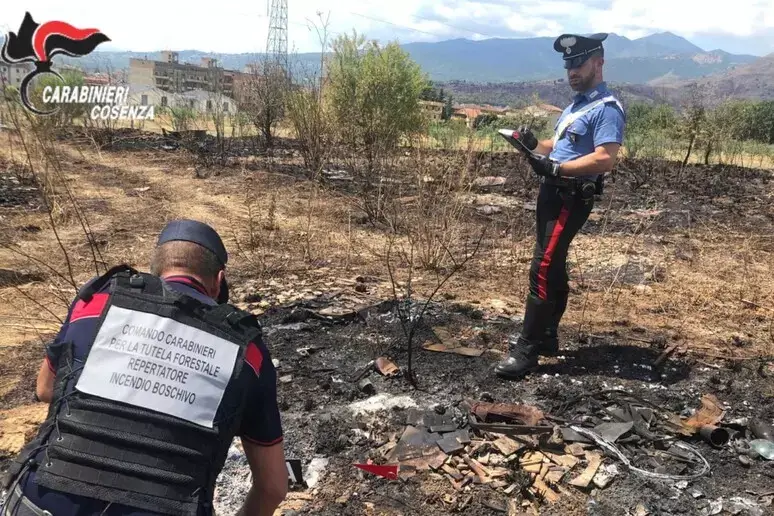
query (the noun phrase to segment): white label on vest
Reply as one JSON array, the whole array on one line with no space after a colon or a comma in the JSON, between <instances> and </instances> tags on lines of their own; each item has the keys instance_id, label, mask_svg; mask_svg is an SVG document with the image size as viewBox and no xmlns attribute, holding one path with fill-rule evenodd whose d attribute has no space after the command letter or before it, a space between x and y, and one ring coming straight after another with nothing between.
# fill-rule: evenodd
<instances>
[{"instance_id":1,"label":"white label on vest","mask_svg":"<svg viewBox=\"0 0 774 516\"><path fill-rule=\"evenodd\" d=\"M232 374L239 347L234 343L172 319L152 314L111 306L96 338L75 389L84 393L157 411L210 428Z\"/></svg>"}]
</instances>

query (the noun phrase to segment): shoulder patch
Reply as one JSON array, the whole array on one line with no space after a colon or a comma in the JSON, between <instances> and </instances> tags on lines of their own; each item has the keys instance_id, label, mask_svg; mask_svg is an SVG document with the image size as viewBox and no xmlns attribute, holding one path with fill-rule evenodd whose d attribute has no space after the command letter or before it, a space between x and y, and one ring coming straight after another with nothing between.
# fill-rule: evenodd
<instances>
[{"instance_id":1,"label":"shoulder patch","mask_svg":"<svg viewBox=\"0 0 774 516\"><path fill-rule=\"evenodd\" d=\"M256 375L256 376L260 376L260 372L263 361L263 354L259 347L251 341L247 348L245 355L245 360L248 365L252 368Z\"/></svg>"}]
</instances>

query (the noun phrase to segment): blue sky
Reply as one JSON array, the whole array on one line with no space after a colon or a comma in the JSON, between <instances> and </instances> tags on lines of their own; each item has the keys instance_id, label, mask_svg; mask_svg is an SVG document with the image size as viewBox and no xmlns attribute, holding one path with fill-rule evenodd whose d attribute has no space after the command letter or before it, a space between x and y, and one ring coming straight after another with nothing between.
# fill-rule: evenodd
<instances>
[{"instance_id":1,"label":"blue sky","mask_svg":"<svg viewBox=\"0 0 774 516\"><path fill-rule=\"evenodd\" d=\"M763 55L774 52L774 0L737 0L733 2L712 0L594 0L578 1L556 0L390 0L289 0L289 50L299 52L318 51L320 47L315 31L308 26L308 20L319 21L317 11L329 16L329 30L334 34L356 30L371 38L383 41L435 41L454 38L482 39L492 37L556 36L565 32L613 32L633 39L656 32L669 31L684 37L706 50L720 48L730 52ZM26 0L15 5L4 5L0 17L0 28L4 32L17 29L27 9L36 21L61 20L80 27L100 29L113 40L99 49L146 51L196 49L208 52L260 52L265 50L268 30L267 0L249 2L236 0L169 2L134 0L130 2Z\"/></svg>"}]
</instances>

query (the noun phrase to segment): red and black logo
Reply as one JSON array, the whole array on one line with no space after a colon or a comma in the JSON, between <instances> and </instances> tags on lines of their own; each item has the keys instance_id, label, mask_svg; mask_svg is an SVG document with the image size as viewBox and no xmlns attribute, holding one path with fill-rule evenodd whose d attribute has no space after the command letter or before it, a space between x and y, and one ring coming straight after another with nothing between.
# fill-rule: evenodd
<instances>
[{"instance_id":1,"label":"red and black logo","mask_svg":"<svg viewBox=\"0 0 774 516\"><path fill-rule=\"evenodd\" d=\"M67 23L59 21L49 21L41 25L35 22L28 11L17 34L13 32L9 32L5 39L0 56L6 63L18 63L25 62L34 63L36 68L24 77L20 86L20 94L23 105L34 113L43 115L54 113L37 110L29 101L27 87L35 76L46 73L51 73L61 78L59 74L51 69L51 60L55 55L62 54L74 57L81 57L90 53L100 44L111 40L97 29L79 29Z\"/></svg>"}]
</instances>

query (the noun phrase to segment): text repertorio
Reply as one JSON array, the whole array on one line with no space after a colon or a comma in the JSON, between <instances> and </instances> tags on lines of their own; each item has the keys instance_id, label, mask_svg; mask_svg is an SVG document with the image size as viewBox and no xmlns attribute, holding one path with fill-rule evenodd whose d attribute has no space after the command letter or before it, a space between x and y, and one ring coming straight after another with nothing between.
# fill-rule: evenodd
<instances>
[{"instance_id":1,"label":"text repertorio","mask_svg":"<svg viewBox=\"0 0 774 516\"><path fill-rule=\"evenodd\" d=\"M92 347L77 388L83 392L152 409L210 427L216 411L232 373L238 349L237 345L193 327L168 318L113 306L109 310Z\"/></svg>"}]
</instances>

